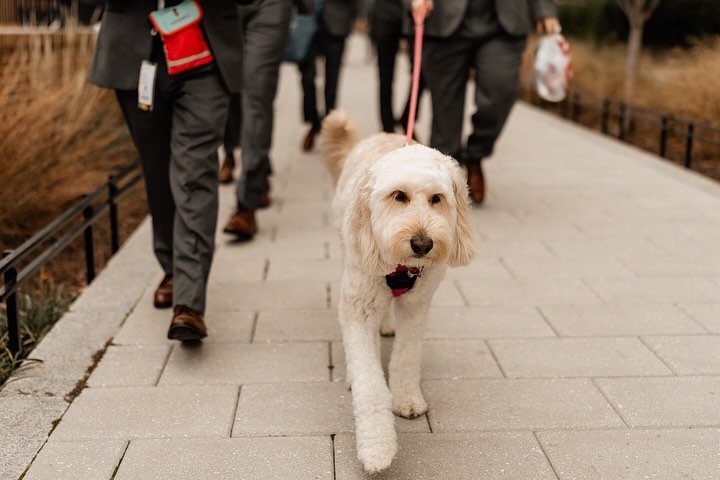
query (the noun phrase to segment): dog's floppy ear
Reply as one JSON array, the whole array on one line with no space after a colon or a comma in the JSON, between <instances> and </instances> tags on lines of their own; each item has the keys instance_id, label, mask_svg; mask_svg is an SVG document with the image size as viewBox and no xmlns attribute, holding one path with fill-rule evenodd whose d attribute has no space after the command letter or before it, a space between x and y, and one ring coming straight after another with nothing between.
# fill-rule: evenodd
<instances>
[{"instance_id":1,"label":"dog's floppy ear","mask_svg":"<svg viewBox=\"0 0 720 480\"><path fill-rule=\"evenodd\" d=\"M383 259L372 228L371 210L370 206L373 178L368 171L358 182L354 189L353 199L349 206L348 231L345 240L350 242L351 247L355 250L360 260L361 268L364 272L373 275L385 275L387 267Z\"/></svg>"},{"instance_id":2,"label":"dog's floppy ear","mask_svg":"<svg viewBox=\"0 0 720 480\"><path fill-rule=\"evenodd\" d=\"M470 218L470 212L467 181L463 170L459 166L456 161L451 159L453 163L452 170L452 177L457 215L455 234L455 244L448 263L450 266L455 267L465 266L471 263L477 252L475 235L472 229Z\"/></svg>"}]
</instances>

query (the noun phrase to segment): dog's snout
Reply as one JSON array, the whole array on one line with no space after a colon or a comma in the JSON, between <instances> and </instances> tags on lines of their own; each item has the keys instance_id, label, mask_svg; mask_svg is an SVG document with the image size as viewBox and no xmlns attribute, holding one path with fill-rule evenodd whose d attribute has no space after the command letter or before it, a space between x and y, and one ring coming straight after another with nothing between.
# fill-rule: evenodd
<instances>
[{"instance_id":1,"label":"dog's snout","mask_svg":"<svg viewBox=\"0 0 720 480\"><path fill-rule=\"evenodd\" d=\"M424 255L430 252L433 247L433 240L429 237L425 235L419 235L411 238L410 242L413 252L417 255Z\"/></svg>"}]
</instances>

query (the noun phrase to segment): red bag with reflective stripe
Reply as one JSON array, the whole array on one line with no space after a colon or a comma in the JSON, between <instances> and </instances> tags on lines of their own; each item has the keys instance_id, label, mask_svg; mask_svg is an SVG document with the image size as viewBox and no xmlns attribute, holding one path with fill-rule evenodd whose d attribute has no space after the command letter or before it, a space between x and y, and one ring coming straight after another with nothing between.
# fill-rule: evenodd
<instances>
[{"instance_id":1,"label":"red bag with reflective stripe","mask_svg":"<svg viewBox=\"0 0 720 480\"><path fill-rule=\"evenodd\" d=\"M200 4L195 0L186 0L176 6L166 8L152 12L149 17L155 29L161 36L163 43L169 74L174 75L212 63L214 58L201 27L203 13Z\"/></svg>"}]
</instances>

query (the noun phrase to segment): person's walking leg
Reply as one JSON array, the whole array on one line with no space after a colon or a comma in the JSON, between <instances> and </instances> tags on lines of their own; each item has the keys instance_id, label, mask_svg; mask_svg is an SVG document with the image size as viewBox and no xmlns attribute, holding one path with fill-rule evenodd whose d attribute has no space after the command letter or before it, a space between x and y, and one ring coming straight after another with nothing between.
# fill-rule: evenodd
<instances>
[{"instance_id":1,"label":"person's walking leg","mask_svg":"<svg viewBox=\"0 0 720 480\"><path fill-rule=\"evenodd\" d=\"M439 150L460 160L465 97L472 50L472 45L470 41L459 38L450 38L441 40L428 40L425 45L423 59L423 74L431 94L433 113L430 146Z\"/></svg>"},{"instance_id":2,"label":"person's walking leg","mask_svg":"<svg viewBox=\"0 0 720 480\"><path fill-rule=\"evenodd\" d=\"M468 159L478 162L492 154L494 145L504 126L511 110L519 95L519 79L522 57L526 42L525 37L514 37L502 33L481 43L475 51L473 62L477 72L476 76L475 101L476 110L472 117L473 130L468 139L467 150Z\"/></svg>"},{"instance_id":3,"label":"person's walking leg","mask_svg":"<svg viewBox=\"0 0 720 480\"><path fill-rule=\"evenodd\" d=\"M313 41L307 56L305 60L298 64L298 68L301 75L301 83L303 94L303 118L306 123L310 124L310 128L303 140L301 147L303 151L307 152L312 150L314 146L315 136L320 132L321 122L317 105L317 89L315 81L316 77L317 41L317 36Z\"/></svg>"},{"instance_id":4,"label":"person's walking leg","mask_svg":"<svg viewBox=\"0 0 720 480\"><path fill-rule=\"evenodd\" d=\"M225 131L224 142L224 147L225 157L220 169L219 178L220 183L227 184L233 182L233 171L235 167L235 150L240 147L240 133L242 122L241 103L239 94L232 94L231 97L227 123Z\"/></svg>"},{"instance_id":5,"label":"person's walking leg","mask_svg":"<svg viewBox=\"0 0 720 480\"><path fill-rule=\"evenodd\" d=\"M215 66L208 66L193 72L185 78L178 79L173 109L170 180L176 207L176 215L174 229L174 302L177 315L188 308L201 322L206 305L206 288L214 250L218 204L217 157L217 148L221 145L229 107L229 95ZM190 332L195 338L186 336L189 327L178 330L174 319L168 337L181 340L199 339L205 336L204 327Z\"/></svg>"},{"instance_id":6,"label":"person's walking leg","mask_svg":"<svg viewBox=\"0 0 720 480\"><path fill-rule=\"evenodd\" d=\"M322 28L319 33L322 42L326 60L325 67L325 113L326 115L336 108L339 84L339 80L345 46L346 37L332 36L326 29Z\"/></svg>"},{"instance_id":7,"label":"person's walking leg","mask_svg":"<svg viewBox=\"0 0 720 480\"><path fill-rule=\"evenodd\" d=\"M172 110L169 104L158 94L153 111L143 111L138 108L138 91L116 91L116 95L141 161L145 183L147 199L153 227L153 244L155 255L165 274L164 278L154 295L154 305L158 308L170 308L172 304L173 250L173 228L175 213L175 206L171 191L169 178L170 162L170 142Z\"/></svg>"},{"instance_id":8,"label":"person's walking leg","mask_svg":"<svg viewBox=\"0 0 720 480\"><path fill-rule=\"evenodd\" d=\"M274 118L274 102L277 90L279 71L287 43L291 11L291 0L266 0L260 6L258 12L246 23L245 40L244 73L245 79L242 97L243 117L253 121L243 122L242 141L242 174L238 182L237 194L238 208L252 210L262 207L267 177L272 171L269 155L272 141Z\"/></svg>"},{"instance_id":9,"label":"person's walking leg","mask_svg":"<svg viewBox=\"0 0 720 480\"><path fill-rule=\"evenodd\" d=\"M377 52L377 58L379 81L379 106L382 128L384 132L391 133L395 132L395 119L393 111L393 89L395 69L395 62L398 51L400 38L399 35L387 35L380 38L375 38L374 41Z\"/></svg>"}]
</instances>

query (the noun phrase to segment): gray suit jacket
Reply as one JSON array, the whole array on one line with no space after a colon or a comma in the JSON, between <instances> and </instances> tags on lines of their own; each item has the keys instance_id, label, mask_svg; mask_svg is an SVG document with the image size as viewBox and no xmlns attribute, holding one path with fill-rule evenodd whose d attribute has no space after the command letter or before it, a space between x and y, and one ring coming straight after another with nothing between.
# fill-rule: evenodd
<instances>
[{"instance_id":1,"label":"gray suit jacket","mask_svg":"<svg viewBox=\"0 0 720 480\"><path fill-rule=\"evenodd\" d=\"M323 24L331 35L341 37L346 37L351 33L353 24L356 17L356 7L355 0L328 0L324 3L323 18Z\"/></svg>"},{"instance_id":2,"label":"gray suit jacket","mask_svg":"<svg viewBox=\"0 0 720 480\"><path fill-rule=\"evenodd\" d=\"M536 20L544 17L557 16L557 10L554 0L494 0L499 23L506 32L512 35L522 36L530 33L533 27L531 20ZM455 33L461 25L464 16L468 8L468 0L435 0L434 9L427 19L425 25L425 31L428 36L445 38ZM404 0L408 9L410 8L410 0Z\"/></svg>"},{"instance_id":3,"label":"gray suit jacket","mask_svg":"<svg viewBox=\"0 0 720 480\"><path fill-rule=\"evenodd\" d=\"M98 36L94 58L89 73L89 81L98 86L120 90L132 90L137 89L141 62L150 58L152 50L151 24L148 19L148 14L157 8L157 0L107 0L100 32ZM241 38L242 26L238 7L239 3L248 3L234 0L205 0L201 2L204 13L203 26L223 79L230 92L239 92L242 87L242 49Z\"/></svg>"}]
</instances>

